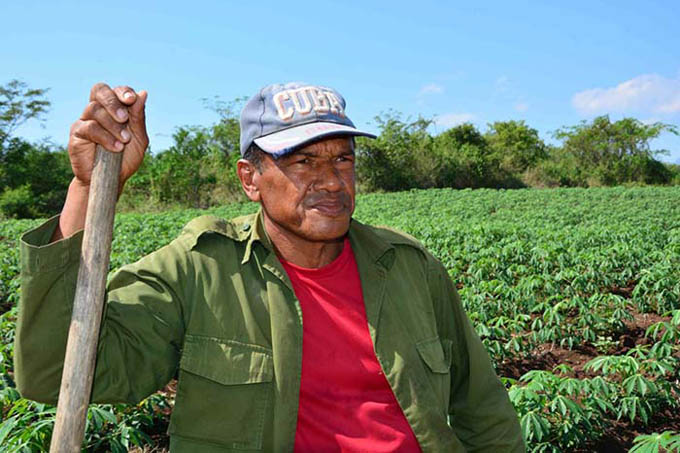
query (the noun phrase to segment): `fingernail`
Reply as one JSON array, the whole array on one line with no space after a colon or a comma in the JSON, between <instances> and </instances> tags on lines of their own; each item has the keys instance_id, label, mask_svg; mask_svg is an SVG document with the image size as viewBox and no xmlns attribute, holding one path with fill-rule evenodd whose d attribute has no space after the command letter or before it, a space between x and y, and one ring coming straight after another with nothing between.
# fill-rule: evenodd
<instances>
[{"instance_id":1,"label":"fingernail","mask_svg":"<svg viewBox=\"0 0 680 453\"><path fill-rule=\"evenodd\" d=\"M127 100L131 99L133 96L131 92L126 92L124 95L124 99Z\"/></svg>"},{"instance_id":2,"label":"fingernail","mask_svg":"<svg viewBox=\"0 0 680 453\"><path fill-rule=\"evenodd\" d=\"M124 120L127 118L127 114L125 110L121 108L119 108L116 113L119 119Z\"/></svg>"},{"instance_id":3,"label":"fingernail","mask_svg":"<svg viewBox=\"0 0 680 453\"><path fill-rule=\"evenodd\" d=\"M123 129L121 132L121 137L126 141L130 139L130 133L126 130L128 129Z\"/></svg>"},{"instance_id":4,"label":"fingernail","mask_svg":"<svg viewBox=\"0 0 680 453\"><path fill-rule=\"evenodd\" d=\"M116 141L114 144L115 150L117 150L119 151L123 149L123 143Z\"/></svg>"}]
</instances>

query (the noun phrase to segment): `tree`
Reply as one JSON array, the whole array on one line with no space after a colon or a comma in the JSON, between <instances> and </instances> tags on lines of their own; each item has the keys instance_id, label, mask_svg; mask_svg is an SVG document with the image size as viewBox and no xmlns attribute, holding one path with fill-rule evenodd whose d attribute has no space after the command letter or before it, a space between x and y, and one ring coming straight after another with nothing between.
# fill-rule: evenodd
<instances>
[{"instance_id":1,"label":"tree","mask_svg":"<svg viewBox=\"0 0 680 453\"><path fill-rule=\"evenodd\" d=\"M210 195L216 181L211 160L218 156L210 146L211 137L209 129L197 126L191 127L185 126L177 128L173 135L174 143L172 147L157 156L154 160L154 167L152 171L152 188L160 202L179 202L183 205L198 208L210 205Z\"/></svg>"},{"instance_id":2,"label":"tree","mask_svg":"<svg viewBox=\"0 0 680 453\"><path fill-rule=\"evenodd\" d=\"M0 153L0 212L9 217L27 217L48 216L58 212L63 203L72 174L67 151L63 149L58 149L50 143L32 144L18 138L13 138L6 142Z\"/></svg>"},{"instance_id":3,"label":"tree","mask_svg":"<svg viewBox=\"0 0 680 453\"><path fill-rule=\"evenodd\" d=\"M30 89L26 83L15 79L0 87L0 149L4 147L6 141L10 139L17 128L29 120L34 119L42 121L45 113L49 110L50 102L44 97L49 89Z\"/></svg>"},{"instance_id":4,"label":"tree","mask_svg":"<svg viewBox=\"0 0 680 453\"><path fill-rule=\"evenodd\" d=\"M489 124L485 137L492 152L496 155L503 170L512 174L520 174L547 157L547 149L545 144L539 137L537 130L530 127L523 121L509 120L511 121L499 121Z\"/></svg>"},{"instance_id":5,"label":"tree","mask_svg":"<svg viewBox=\"0 0 680 453\"><path fill-rule=\"evenodd\" d=\"M437 136L444 140L455 148L457 148L463 145L468 145L480 148L487 148L487 143L484 136L480 132L472 123L465 123L449 128Z\"/></svg>"},{"instance_id":6,"label":"tree","mask_svg":"<svg viewBox=\"0 0 680 453\"><path fill-rule=\"evenodd\" d=\"M203 98L204 106L218 114L220 118L219 122L215 124L211 127L212 133L212 145L217 146L220 151L227 157L234 155L240 155L240 130L239 113L243 104L248 99L245 97L239 97L227 102L222 100L217 96L211 99Z\"/></svg>"},{"instance_id":7,"label":"tree","mask_svg":"<svg viewBox=\"0 0 680 453\"><path fill-rule=\"evenodd\" d=\"M561 129L555 132L554 137L563 141L563 151L574 157L584 173L581 178L598 184L611 185L626 182L657 183L668 183L672 177L668 169L658 162L655 158L660 155L667 154L667 150L652 150L649 143L665 131L678 135L678 130L675 126L658 122L651 124L646 124L634 118L625 118L614 122L606 115L594 118L591 123L584 121L577 125Z\"/></svg>"},{"instance_id":8,"label":"tree","mask_svg":"<svg viewBox=\"0 0 680 453\"><path fill-rule=\"evenodd\" d=\"M438 164L433 149L433 140L427 130L432 121L420 117L414 121L403 121L399 112L389 111L374 118L380 131L379 136L375 140L361 138L357 139L357 169L359 181L363 187L369 190L380 190L393 191L420 188L433 187Z\"/></svg>"},{"instance_id":9,"label":"tree","mask_svg":"<svg viewBox=\"0 0 680 453\"><path fill-rule=\"evenodd\" d=\"M495 187L498 182L498 161L492 152L486 139L472 123L464 123L448 129L435 137L435 148L440 164L437 186L462 188L469 187Z\"/></svg>"},{"instance_id":10,"label":"tree","mask_svg":"<svg viewBox=\"0 0 680 453\"><path fill-rule=\"evenodd\" d=\"M29 120L42 121L51 103L44 97L48 89L31 89L23 81L13 80L0 87L0 213L12 217L30 217L51 215L61 207L71 176L71 170L67 152L47 142L34 144L13 136L17 128Z\"/></svg>"},{"instance_id":11,"label":"tree","mask_svg":"<svg viewBox=\"0 0 680 453\"><path fill-rule=\"evenodd\" d=\"M163 206L178 204L182 206L205 207L225 202L242 199L243 197L236 171L236 163L240 157L240 133L238 112L245 98L238 98L229 102L225 102L216 97L211 99L203 99L204 104L220 116L220 121L209 126L183 126L176 128L173 138L174 143L171 147L155 155L147 155L142 166L128 182L121 200L124 208L138 209L139 205L150 198L158 205Z\"/></svg>"}]
</instances>

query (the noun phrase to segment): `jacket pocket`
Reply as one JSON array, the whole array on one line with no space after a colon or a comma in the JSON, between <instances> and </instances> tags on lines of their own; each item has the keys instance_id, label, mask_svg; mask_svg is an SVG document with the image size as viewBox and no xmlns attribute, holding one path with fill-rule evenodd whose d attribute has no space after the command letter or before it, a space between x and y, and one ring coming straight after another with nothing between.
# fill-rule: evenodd
<instances>
[{"instance_id":1,"label":"jacket pocket","mask_svg":"<svg viewBox=\"0 0 680 453\"><path fill-rule=\"evenodd\" d=\"M416 348L422 360L430 372L428 376L441 402L444 413L448 413L450 395L451 377L450 371L451 367L452 347L452 341L447 339L441 340L437 337L416 343Z\"/></svg>"},{"instance_id":2,"label":"jacket pocket","mask_svg":"<svg viewBox=\"0 0 680 453\"><path fill-rule=\"evenodd\" d=\"M273 392L272 386L273 374L273 362L271 350L260 346L206 337L187 335L180 363L180 372L176 400L169 431L173 435L219 445L234 450L261 450L267 413L271 411Z\"/></svg>"}]
</instances>

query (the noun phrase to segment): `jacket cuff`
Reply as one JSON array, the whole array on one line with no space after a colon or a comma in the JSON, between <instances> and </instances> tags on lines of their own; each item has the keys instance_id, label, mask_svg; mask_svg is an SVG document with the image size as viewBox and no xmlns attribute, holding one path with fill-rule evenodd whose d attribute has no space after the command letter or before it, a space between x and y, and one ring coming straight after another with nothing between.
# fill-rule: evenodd
<instances>
[{"instance_id":1,"label":"jacket cuff","mask_svg":"<svg viewBox=\"0 0 680 453\"><path fill-rule=\"evenodd\" d=\"M25 233L20 239L21 265L22 272L26 274L33 274L68 266L72 261L79 261L83 234L82 230L69 237L50 243L49 242L59 222L59 215L51 218L41 225Z\"/></svg>"}]
</instances>

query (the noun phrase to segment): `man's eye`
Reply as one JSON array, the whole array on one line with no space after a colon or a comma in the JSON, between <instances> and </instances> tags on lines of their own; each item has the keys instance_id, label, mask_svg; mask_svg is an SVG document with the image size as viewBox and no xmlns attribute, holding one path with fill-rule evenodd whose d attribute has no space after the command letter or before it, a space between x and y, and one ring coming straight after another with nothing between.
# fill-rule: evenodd
<instances>
[{"instance_id":1,"label":"man's eye","mask_svg":"<svg viewBox=\"0 0 680 453\"><path fill-rule=\"evenodd\" d=\"M295 161L294 163L297 164L307 164L311 161L307 158L303 158L305 159L300 159Z\"/></svg>"}]
</instances>

